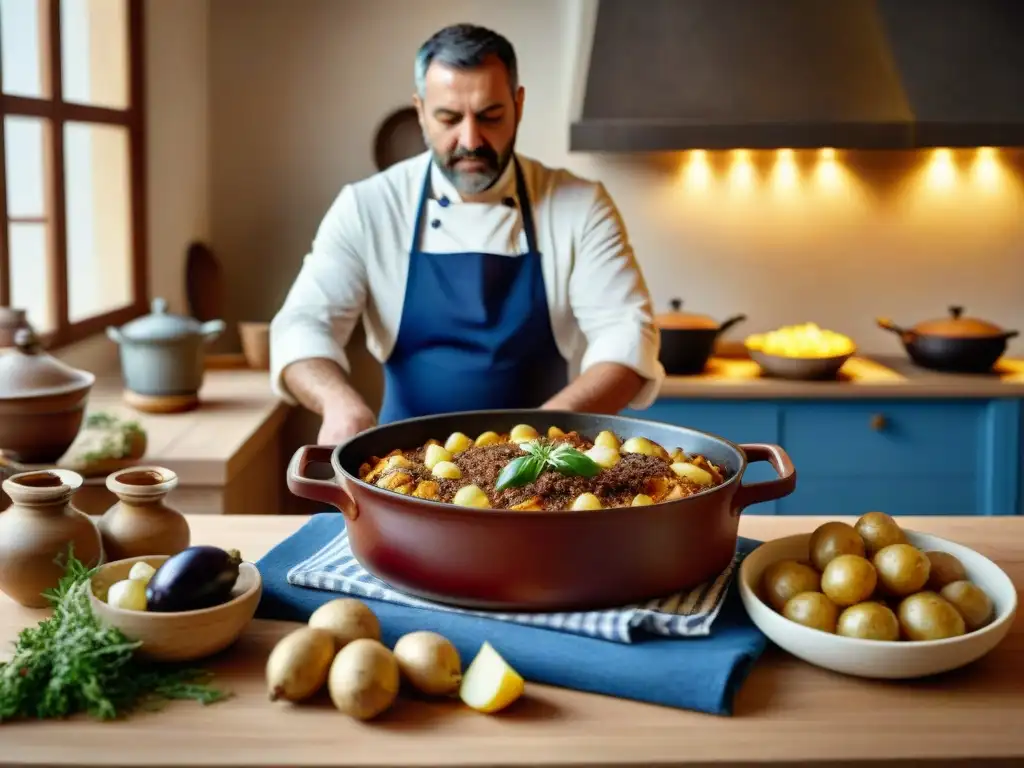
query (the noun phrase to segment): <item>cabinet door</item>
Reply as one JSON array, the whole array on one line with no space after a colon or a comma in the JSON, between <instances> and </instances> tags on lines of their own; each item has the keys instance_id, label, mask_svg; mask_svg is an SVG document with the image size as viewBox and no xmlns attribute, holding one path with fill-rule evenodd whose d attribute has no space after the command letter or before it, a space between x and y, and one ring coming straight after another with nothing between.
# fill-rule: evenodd
<instances>
[{"instance_id":1,"label":"cabinet door","mask_svg":"<svg viewBox=\"0 0 1024 768\"><path fill-rule=\"evenodd\" d=\"M686 427L709 433L735 443L778 443L778 406L772 401L714 401L699 399L690 400L670 398L657 399L648 409L622 411L626 415ZM778 474L765 462L751 463L744 474L744 480L751 483L775 479ZM774 514L778 502L766 502L748 508L744 514Z\"/></svg>"}]
</instances>

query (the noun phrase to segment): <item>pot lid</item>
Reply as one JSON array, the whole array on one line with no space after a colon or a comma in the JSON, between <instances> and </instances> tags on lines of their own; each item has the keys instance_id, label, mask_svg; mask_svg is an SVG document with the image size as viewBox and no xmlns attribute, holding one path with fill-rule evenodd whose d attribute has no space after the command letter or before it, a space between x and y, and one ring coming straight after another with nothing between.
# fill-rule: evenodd
<instances>
[{"instance_id":1,"label":"pot lid","mask_svg":"<svg viewBox=\"0 0 1024 768\"><path fill-rule=\"evenodd\" d=\"M151 313L131 321L118 329L120 336L129 341L165 341L201 335L201 323L193 318L167 312L167 300L158 297L153 299L151 306Z\"/></svg>"},{"instance_id":2,"label":"pot lid","mask_svg":"<svg viewBox=\"0 0 1024 768\"><path fill-rule=\"evenodd\" d=\"M660 328L682 330L695 329L719 329L719 323L705 315L681 312L682 300L674 297L670 302L673 311L661 314L656 319L656 323Z\"/></svg>"},{"instance_id":3,"label":"pot lid","mask_svg":"<svg viewBox=\"0 0 1024 768\"><path fill-rule=\"evenodd\" d=\"M912 328L916 334L955 337L984 337L999 336L1005 333L1004 329L990 322L977 318L963 315L963 306L950 306L949 311L949 317L923 321Z\"/></svg>"},{"instance_id":4,"label":"pot lid","mask_svg":"<svg viewBox=\"0 0 1024 768\"><path fill-rule=\"evenodd\" d=\"M9 399L47 396L68 393L91 386L95 381L95 376L91 373L74 368L44 352L32 328L23 328L16 332L15 341L16 347L0 357L0 398Z\"/></svg>"}]
</instances>

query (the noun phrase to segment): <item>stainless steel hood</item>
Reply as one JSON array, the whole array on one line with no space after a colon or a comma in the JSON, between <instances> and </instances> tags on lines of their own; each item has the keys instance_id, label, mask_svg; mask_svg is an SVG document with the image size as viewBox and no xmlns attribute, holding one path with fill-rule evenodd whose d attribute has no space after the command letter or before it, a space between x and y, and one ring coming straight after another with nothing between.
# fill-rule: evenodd
<instances>
[{"instance_id":1,"label":"stainless steel hood","mask_svg":"<svg viewBox=\"0 0 1024 768\"><path fill-rule=\"evenodd\" d=\"M842 148L887 149L1024 145L1024 0L599 0L580 118L570 126L571 151L641 152L704 148Z\"/></svg>"}]
</instances>

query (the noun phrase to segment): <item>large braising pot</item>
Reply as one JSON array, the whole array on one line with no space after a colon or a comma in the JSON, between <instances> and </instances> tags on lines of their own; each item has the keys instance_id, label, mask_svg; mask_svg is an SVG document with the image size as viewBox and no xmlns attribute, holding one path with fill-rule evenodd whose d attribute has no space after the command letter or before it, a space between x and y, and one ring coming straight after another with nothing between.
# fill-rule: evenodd
<instances>
[{"instance_id":1,"label":"large braising pot","mask_svg":"<svg viewBox=\"0 0 1024 768\"><path fill-rule=\"evenodd\" d=\"M401 591L430 600L471 608L514 611L583 610L624 605L666 595L700 584L724 570L735 553L740 513L748 506L786 496L795 490L796 476L792 462L781 446L766 444L737 444L704 432L636 418L538 410L472 411L411 419L373 428L338 446L303 446L292 456L286 481L292 494L339 508L345 516L353 553L369 572ZM624 438L641 435L672 449L705 455L732 475L724 484L683 499L645 506L581 511L528 512L462 507L395 493L359 480L358 468L372 456L382 457L396 448L414 448L433 438L442 442L454 431L473 436L489 430L506 432L518 423L531 424L543 435L551 425L592 438L607 429ZM742 485L742 475L752 461L770 461L779 479ZM312 462L330 463L334 472L331 480L309 478L306 471Z\"/></svg>"}]
</instances>

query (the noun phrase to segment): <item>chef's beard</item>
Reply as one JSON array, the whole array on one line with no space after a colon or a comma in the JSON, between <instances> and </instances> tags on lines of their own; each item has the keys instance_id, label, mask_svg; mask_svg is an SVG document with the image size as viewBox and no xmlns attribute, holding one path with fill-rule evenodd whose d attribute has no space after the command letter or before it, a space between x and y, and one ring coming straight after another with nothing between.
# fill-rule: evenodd
<instances>
[{"instance_id":1,"label":"chef's beard","mask_svg":"<svg viewBox=\"0 0 1024 768\"><path fill-rule=\"evenodd\" d=\"M501 176L507 167L513 156L515 143L514 135L506 149L500 154L487 144L472 150L458 147L450 153L441 153L432 147L433 160L443 174L462 194L478 194L490 188ZM470 158L483 162L486 167L479 171L462 171L455 164L460 160Z\"/></svg>"}]
</instances>

